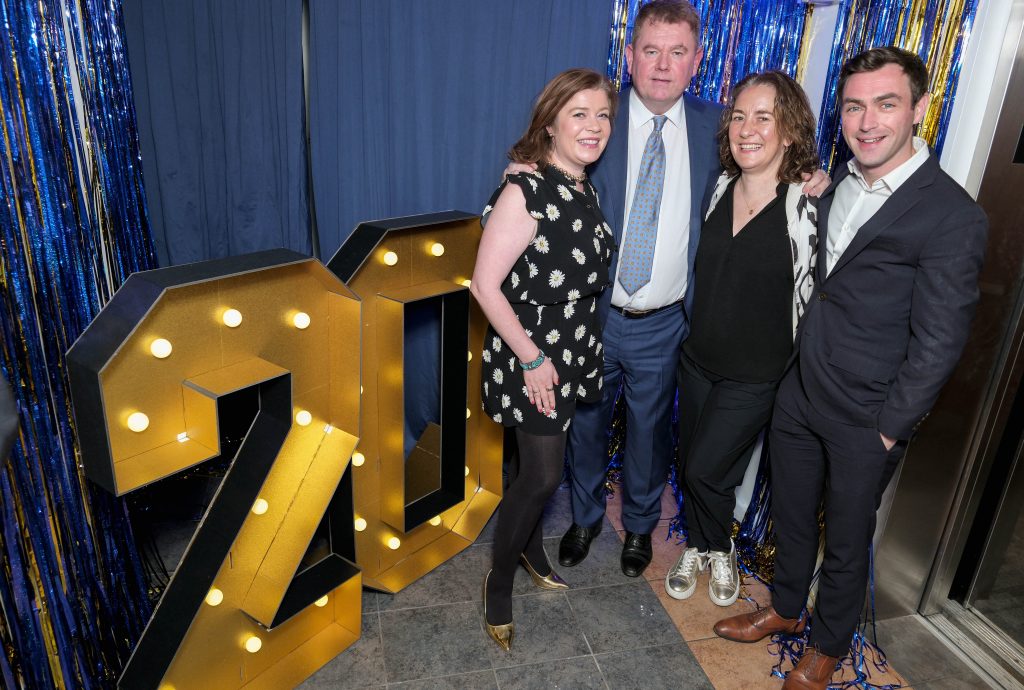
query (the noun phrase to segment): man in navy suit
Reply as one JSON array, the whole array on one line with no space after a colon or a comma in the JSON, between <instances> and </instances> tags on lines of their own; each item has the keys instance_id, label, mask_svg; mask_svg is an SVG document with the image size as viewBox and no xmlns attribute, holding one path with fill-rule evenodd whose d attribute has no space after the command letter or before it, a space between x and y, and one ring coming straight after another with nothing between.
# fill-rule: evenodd
<instances>
[{"instance_id":1,"label":"man in navy suit","mask_svg":"<svg viewBox=\"0 0 1024 690\"><path fill-rule=\"evenodd\" d=\"M670 424L679 347L688 332L685 304L700 230L700 208L706 188L720 174L715 137L722 107L682 93L698 70L702 57L699 16L693 6L684 0L653 0L639 10L625 58L634 86L624 94L609 145L590 173L605 217L613 229L617 250L612 259L612 282L599 301L605 358L603 402L579 407L569 431L568 450L571 472L573 523L560 543L559 562L566 567L576 565L586 557L591 540L600 532L605 510L604 486L607 462L607 426L617 389L622 383L628 411L622 486L622 520L627 533L620 563L625 574L638 577L651 561L651 535L661 515L661 498L672 453ZM643 155L657 120L664 147L664 172L649 281L629 292L618 280L632 202L644 195L637 190Z\"/></svg>"},{"instance_id":2,"label":"man in navy suit","mask_svg":"<svg viewBox=\"0 0 1024 690\"><path fill-rule=\"evenodd\" d=\"M839 659L847 653L864 600L877 507L908 442L930 410L961 355L979 294L977 283L986 243L987 221L982 209L943 171L923 140L912 136L929 105L927 68L916 54L892 47L867 50L844 64L838 84L843 134L855 158L840 170L819 203L817 287L799 329L794 357L779 389L770 436L773 515L777 541L773 605L755 613L731 617L715 625L717 635L749 643L775 632L801 632L805 626L804 609L818 551L817 511L824 500L825 547L809 645L783 688L825 689Z\"/></svg>"}]
</instances>

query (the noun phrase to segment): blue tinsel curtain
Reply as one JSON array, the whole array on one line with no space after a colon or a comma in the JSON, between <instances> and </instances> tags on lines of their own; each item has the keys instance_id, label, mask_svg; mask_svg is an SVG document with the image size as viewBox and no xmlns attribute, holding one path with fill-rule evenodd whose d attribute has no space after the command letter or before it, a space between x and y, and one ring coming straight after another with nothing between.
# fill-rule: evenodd
<instances>
[{"instance_id":1,"label":"blue tinsel curtain","mask_svg":"<svg viewBox=\"0 0 1024 690\"><path fill-rule=\"evenodd\" d=\"M119 0L0 0L0 61L0 101L3 113L0 155L0 302L2 333L0 361L3 377L13 388L20 432L9 456L0 461L0 685L7 688L94 688L111 686L151 611L123 502L91 487L79 471L63 354L129 273L154 266L154 254L148 229Z\"/></svg>"},{"instance_id":2,"label":"blue tinsel curtain","mask_svg":"<svg viewBox=\"0 0 1024 690\"><path fill-rule=\"evenodd\" d=\"M700 44L704 47L704 57L698 73L688 89L690 93L714 102L725 102L733 84L752 72L776 69L798 78L805 25L814 7L798 0L692 0L701 18ZM618 83L629 84L625 62L625 47L631 39L636 13L645 2L641 0L615 0L607 65L607 75Z\"/></svg>"},{"instance_id":3,"label":"blue tinsel curtain","mask_svg":"<svg viewBox=\"0 0 1024 690\"><path fill-rule=\"evenodd\" d=\"M302 0L124 0L124 12L135 92L154 241L162 265L173 265L280 247L311 253L307 192L302 60Z\"/></svg>"},{"instance_id":4,"label":"blue tinsel curtain","mask_svg":"<svg viewBox=\"0 0 1024 690\"><path fill-rule=\"evenodd\" d=\"M818 127L819 154L826 169L832 171L835 165L849 159L849 149L842 139L836 89L841 66L847 59L868 48L895 45L917 53L928 66L931 82L932 101L920 128L920 134L940 155L951 114L965 48L973 26L979 0L912 0L908 2L895 2L891 0L841 0Z\"/></svg>"}]
</instances>

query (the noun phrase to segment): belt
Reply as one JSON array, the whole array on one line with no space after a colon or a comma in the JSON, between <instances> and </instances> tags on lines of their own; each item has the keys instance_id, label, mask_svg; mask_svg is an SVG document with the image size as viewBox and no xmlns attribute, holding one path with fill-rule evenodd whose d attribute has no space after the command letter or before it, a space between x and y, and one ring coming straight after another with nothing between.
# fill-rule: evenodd
<instances>
[{"instance_id":1,"label":"belt","mask_svg":"<svg viewBox=\"0 0 1024 690\"><path fill-rule=\"evenodd\" d=\"M619 313L628 319L641 319L672 309L681 307L682 299L671 304L658 308L647 310L631 310L614 305L610 305L611 309Z\"/></svg>"}]
</instances>

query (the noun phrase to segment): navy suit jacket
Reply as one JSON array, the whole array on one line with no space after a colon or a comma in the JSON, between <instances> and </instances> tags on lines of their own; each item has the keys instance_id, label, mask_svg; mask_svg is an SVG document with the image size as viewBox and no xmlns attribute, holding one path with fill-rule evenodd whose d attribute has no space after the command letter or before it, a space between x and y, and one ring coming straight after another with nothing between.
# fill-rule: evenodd
<instances>
[{"instance_id":1,"label":"navy suit jacket","mask_svg":"<svg viewBox=\"0 0 1024 690\"><path fill-rule=\"evenodd\" d=\"M828 276L826 253L829 214L835 188L851 173L845 164L818 203L819 248L817 284L797 335L795 358L799 359L799 373L805 395L816 410L830 419L859 426L876 428L888 437L908 440L934 403L962 353L979 295L978 278L986 245L987 219L983 211L954 180L941 170L933 153L859 230Z\"/></svg>"},{"instance_id":2,"label":"navy suit jacket","mask_svg":"<svg viewBox=\"0 0 1024 690\"><path fill-rule=\"evenodd\" d=\"M721 170L718 153L717 132L723 107L684 93L683 100L686 123L690 172L691 199L687 272L691 277L700 235L705 194L720 174ZM602 213L613 230L615 241L610 274L611 286L603 292L598 304L598 314L602 326L606 320L611 300L623 231L623 216L626 205L626 178L628 173L629 101L630 90L626 89L620 95L619 107L610 140L602 156L590 169L589 174L599 197ZM690 279L684 304L688 315L692 306L692 279ZM689 333L689 318L686 319L684 338Z\"/></svg>"}]
</instances>

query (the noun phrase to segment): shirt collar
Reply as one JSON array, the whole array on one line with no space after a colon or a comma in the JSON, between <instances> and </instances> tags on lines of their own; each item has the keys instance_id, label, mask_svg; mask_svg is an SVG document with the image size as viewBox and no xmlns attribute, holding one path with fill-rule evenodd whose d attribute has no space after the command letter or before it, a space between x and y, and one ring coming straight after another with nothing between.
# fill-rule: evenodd
<instances>
[{"instance_id":1,"label":"shirt collar","mask_svg":"<svg viewBox=\"0 0 1024 690\"><path fill-rule=\"evenodd\" d=\"M869 185L863 175L856 158L851 158L848 162L849 170L865 190L871 191L880 189L884 186L892 194L923 164L930 154L926 141L922 138L914 136L912 140L914 154L905 162L884 176L875 181L874 185Z\"/></svg>"},{"instance_id":2,"label":"shirt collar","mask_svg":"<svg viewBox=\"0 0 1024 690\"><path fill-rule=\"evenodd\" d=\"M634 89L630 89L629 103L629 119L631 128L639 128L647 125L656 116L644 104ZM677 128L683 127L684 120L683 97L682 96L663 114L667 116L667 122L671 123Z\"/></svg>"}]
</instances>

